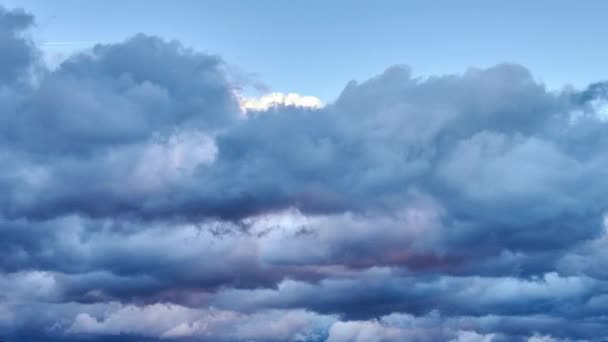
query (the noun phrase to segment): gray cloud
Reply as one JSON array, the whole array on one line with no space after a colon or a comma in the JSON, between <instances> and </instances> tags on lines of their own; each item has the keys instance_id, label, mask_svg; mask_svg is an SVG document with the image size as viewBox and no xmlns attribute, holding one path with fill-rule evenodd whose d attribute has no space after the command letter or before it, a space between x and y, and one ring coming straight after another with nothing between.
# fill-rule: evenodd
<instances>
[{"instance_id":1,"label":"gray cloud","mask_svg":"<svg viewBox=\"0 0 608 342\"><path fill-rule=\"evenodd\" d=\"M149 138L152 134L165 134L185 126L189 129L217 129L230 122L237 107L222 69L222 61L218 57L200 54L185 48L175 41L167 42L155 37L138 35L120 44L108 45L97 45L87 52L69 58L42 79L41 83L23 104L15 118L15 135L21 146L35 152L68 154L89 152L94 149L131 143Z\"/></svg>"},{"instance_id":2,"label":"gray cloud","mask_svg":"<svg viewBox=\"0 0 608 342\"><path fill-rule=\"evenodd\" d=\"M0 338L32 341L153 341L157 340L262 341L599 341L608 337L604 313L608 299L606 279L606 193L608 101L607 82L599 82L582 89L548 90L522 66L507 64L450 75L415 78L407 67L396 66L369 80L349 83L335 101L316 109L280 105L266 111L241 112L233 78L221 57L197 52L177 42L140 34L121 42L96 46L71 56L51 71L39 60L39 49L27 35L35 19L24 11L0 9L0 194Z\"/></svg>"},{"instance_id":3,"label":"gray cloud","mask_svg":"<svg viewBox=\"0 0 608 342\"><path fill-rule=\"evenodd\" d=\"M0 7L0 48L3 52L0 58L0 86L27 79L30 68L38 56L37 51L30 40L23 36L23 31L33 25L34 21L33 16L21 10L7 10Z\"/></svg>"}]
</instances>

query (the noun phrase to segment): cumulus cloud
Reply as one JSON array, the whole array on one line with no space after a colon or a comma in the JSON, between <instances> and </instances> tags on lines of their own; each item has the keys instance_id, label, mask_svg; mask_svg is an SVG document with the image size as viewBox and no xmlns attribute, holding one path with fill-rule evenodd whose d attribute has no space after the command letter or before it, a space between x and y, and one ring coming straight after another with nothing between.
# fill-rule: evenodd
<instances>
[{"instance_id":1,"label":"cumulus cloud","mask_svg":"<svg viewBox=\"0 0 608 342\"><path fill-rule=\"evenodd\" d=\"M295 93L286 93L274 92L258 97L252 97L238 96L241 110L245 112L252 111L265 111L283 106L290 106L316 109L321 108L324 106L323 102L318 98L314 96L306 96Z\"/></svg>"},{"instance_id":2,"label":"cumulus cloud","mask_svg":"<svg viewBox=\"0 0 608 342\"><path fill-rule=\"evenodd\" d=\"M332 321L332 317L325 317L301 311L294 311L286 312L274 311L248 315L241 314L237 312L216 310L200 310L187 308L171 304L156 304L143 307L127 306L119 306L113 309L103 317L96 318L87 313L78 314L67 330L67 334L78 335L89 335L93 334L110 336L123 334L127 335L155 337L160 339L191 338L207 341L248 341L252 340L275 341L296 341L308 338L314 338L327 328L328 322Z\"/></svg>"},{"instance_id":3,"label":"cumulus cloud","mask_svg":"<svg viewBox=\"0 0 608 342\"><path fill-rule=\"evenodd\" d=\"M413 77L408 67L395 66L368 80L348 83L334 101L325 104L314 96L274 93L258 98L240 97L220 56L200 53L178 42L141 34L116 43L100 44L69 56L51 68L45 65L39 49L27 34L35 18L23 10L0 9L0 233L0 337L10 340L47 341L330 341L601 341L608 338L604 313L608 300L607 186L601 181L608 176L606 104L608 100L608 82L599 82L582 89L547 90L524 66L508 64L425 78Z\"/></svg>"},{"instance_id":4,"label":"cumulus cloud","mask_svg":"<svg viewBox=\"0 0 608 342\"><path fill-rule=\"evenodd\" d=\"M38 53L32 42L24 35L24 30L30 27L34 24L34 17L30 14L22 10L8 10L4 8L0 8L0 47L3 52L0 58L0 85L21 81L25 81L29 78L32 66L38 56Z\"/></svg>"}]
</instances>

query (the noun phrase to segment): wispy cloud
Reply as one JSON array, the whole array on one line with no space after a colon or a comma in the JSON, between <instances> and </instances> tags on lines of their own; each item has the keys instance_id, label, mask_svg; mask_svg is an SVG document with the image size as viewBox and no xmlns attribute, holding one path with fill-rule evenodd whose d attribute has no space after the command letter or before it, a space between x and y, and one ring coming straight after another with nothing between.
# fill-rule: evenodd
<instances>
[{"instance_id":1,"label":"wispy cloud","mask_svg":"<svg viewBox=\"0 0 608 342\"><path fill-rule=\"evenodd\" d=\"M95 45L95 42L91 41L45 41L40 43L43 46L80 46L91 45Z\"/></svg>"}]
</instances>

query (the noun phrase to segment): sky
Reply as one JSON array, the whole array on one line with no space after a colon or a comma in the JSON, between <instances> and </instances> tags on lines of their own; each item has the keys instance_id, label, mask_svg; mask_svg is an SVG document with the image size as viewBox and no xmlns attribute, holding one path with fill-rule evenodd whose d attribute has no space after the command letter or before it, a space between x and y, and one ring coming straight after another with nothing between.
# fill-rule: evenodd
<instances>
[{"instance_id":1,"label":"sky","mask_svg":"<svg viewBox=\"0 0 608 342\"><path fill-rule=\"evenodd\" d=\"M218 54L245 74L252 76L272 91L293 92L317 96L326 102L334 100L347 82L353 79L361 81L381 72L389 65L404 64L412 67L414 74L422 77L445 73L459 73L470 67L488 67L503 62L519 63L533 70L536 78L554 89L569 84L581 87L606 75L605 63L608 53L601 40L608 32L604 19L608 6L605 1L520 1L383 1L379 4L361 0L309 1L201 1L193 0L148 2L141 0L118 1L114 0L64 0L52 2L39 0L4 0L7 5L25 7L36 16L35 38L51 55L61 55L99 43L117 42L140 32L178 40L201 51Z\"/></svg>"},{"instance_id":2,"label":"sky","mask_svg":"<svg viewBox=\"0 0 608 342\"><path fill-rule=\"evenodd\" d=\"M4 1L0 7L0 341L243 342L600 342L608 340L608 156L608 83L602 69L605 3L543 2L424 2L232 2L66 1Z\"/></svg>"}]
</instances>

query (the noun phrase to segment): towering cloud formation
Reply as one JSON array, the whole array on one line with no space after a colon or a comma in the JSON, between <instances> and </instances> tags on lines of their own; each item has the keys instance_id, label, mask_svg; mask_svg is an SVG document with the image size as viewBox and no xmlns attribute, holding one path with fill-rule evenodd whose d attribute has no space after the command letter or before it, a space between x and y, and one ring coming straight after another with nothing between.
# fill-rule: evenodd
<instances>
[{"instance_id":1,"label":"towering cloud formation","mask_svg":"<svg viewBox=\"0 0 608 342\"><path fill-rule=\"evenodd\" d=\"M549 91L522 66L506 64L486 69L469 69L464 74L414 78L406 67L393 67L363 83L350 82L335 101L324 106L276 100L271 108L255 107L245 117L221 57L197 53L178 42L142 35L73 55L51 71L26 33L34 18L23 11L0 9L0 330L0 336L8 341L329 341L600 341L608 337L605 309L608 304L607 212L608 140L608 83L596 83L583 90Z\"/></svg>"}]
</instances>

